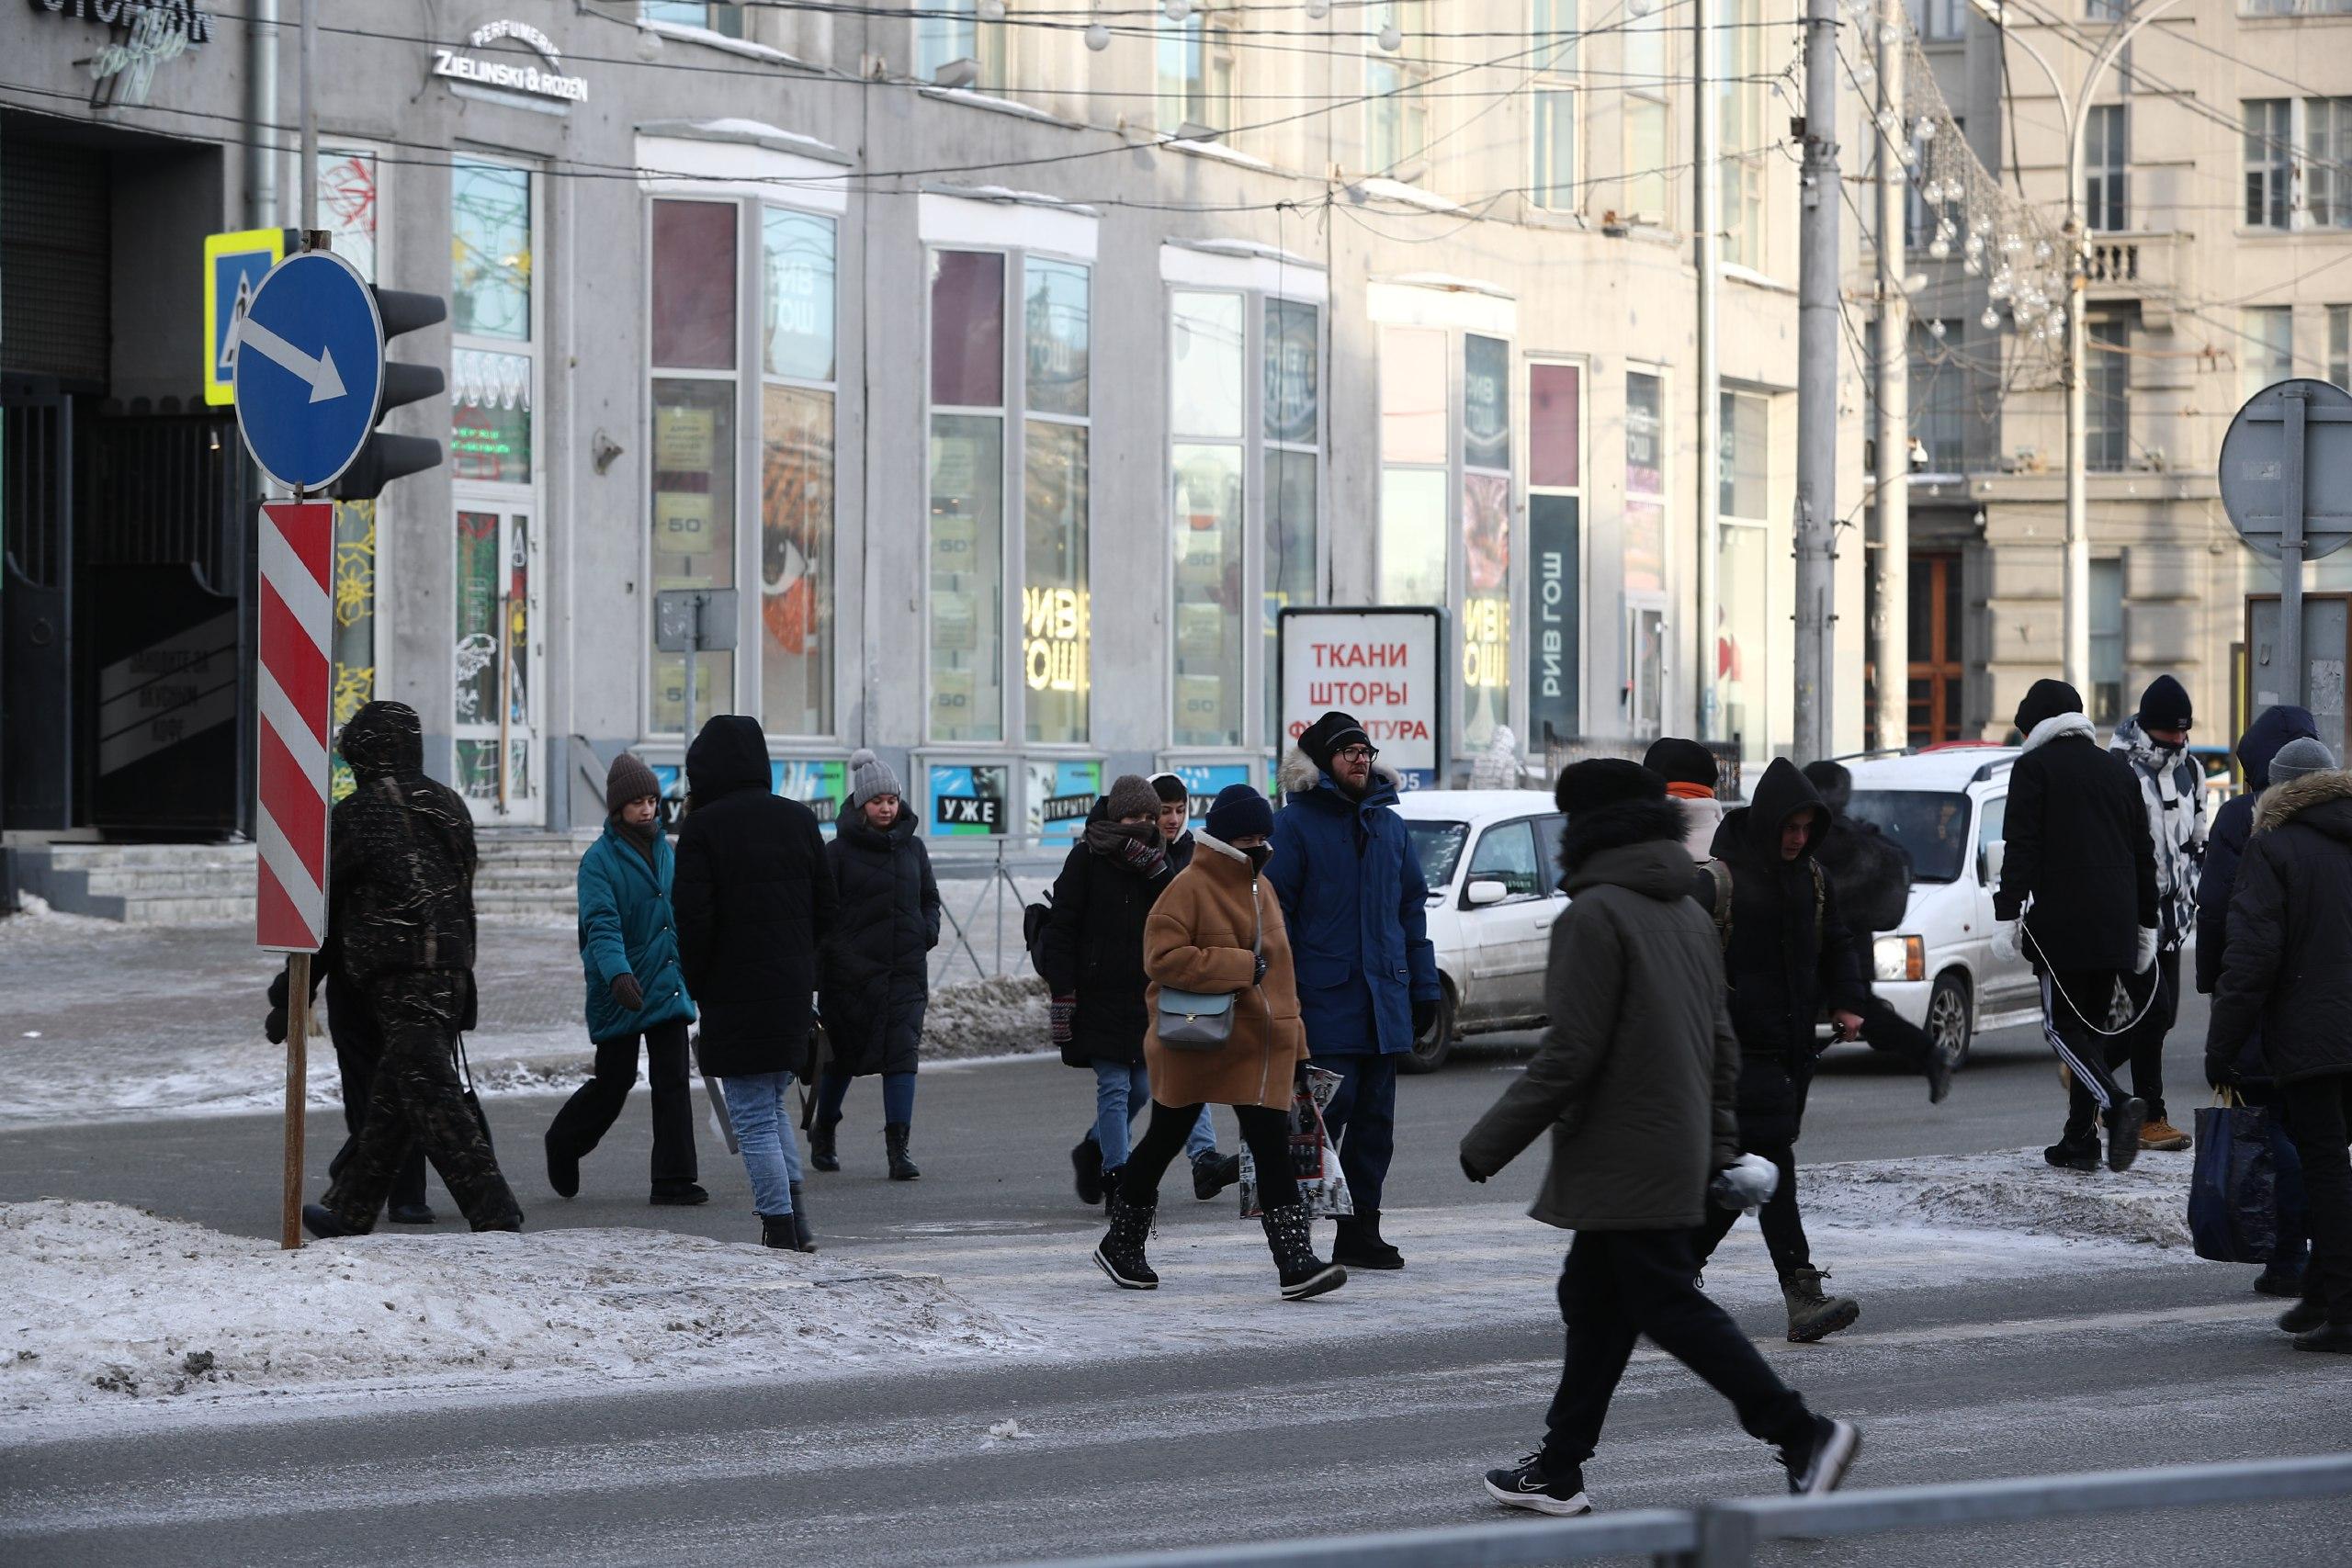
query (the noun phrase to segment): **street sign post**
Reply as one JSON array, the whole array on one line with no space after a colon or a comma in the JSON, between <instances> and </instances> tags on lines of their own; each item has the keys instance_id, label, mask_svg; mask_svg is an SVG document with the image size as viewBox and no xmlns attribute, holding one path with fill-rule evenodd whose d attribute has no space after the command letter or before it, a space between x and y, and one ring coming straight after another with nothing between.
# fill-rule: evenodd
<instances>
[{"instance_id":1,"label":"street sign post","mask_svg":"<svg viewBox=\"0 0 2352 1568\"><path fill-rule=\"evenodd\" d=\"M2222 505L2241 537L2250 547L2280 562L2280 604L2278 641L2281 702L2302 706L2307 688L2302 600L2302 561L2324 557L2352 541L2352 393L2314 378L2292 378L2262 389L2238 411L2222 440L2218 478Z\"/></svg>"},{"instance_id":2,"label":"street sign post","mask_svg":"<svg viewBox=\"0 0 2352 1568\"><path fill-rule=\"evenodd\" d=\"M210 234L205 240L203 254L204 389L207 405L226 406L233 401L235 333L260 280L288 254L291 231L277 228Z\"/></svg>"},{"instance_id":3,"label":"street sign post","mask_svg":"<svg viewBox=\"0 0 2352 1568\"><path fill-rule=\"evenodd\" d=\"M328 251L308 251L288 258L270 270L254 289L235 337L234 398L241 432L254 460L271 479L295 491L323 490L341 475L368 441L383 388L384 338L375 296L348 262Z\"/></svg>"}]
</instances>

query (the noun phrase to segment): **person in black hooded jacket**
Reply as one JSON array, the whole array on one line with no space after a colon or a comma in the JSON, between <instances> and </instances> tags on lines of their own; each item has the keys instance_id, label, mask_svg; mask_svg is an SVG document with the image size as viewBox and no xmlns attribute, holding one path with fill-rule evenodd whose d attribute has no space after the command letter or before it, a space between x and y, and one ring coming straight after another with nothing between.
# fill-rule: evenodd
<instances>
[{"instance_id":1,"label":"person in black hooded jacket","mask_svg":"<svg viewBox=\"0 0 2352 1568\"><path fill-rule=\"evenodd\" d=\"M2041 977L2044 1036L2069 1072L2069 1110L2060 1142L2045 1149L2045 1161L2059 1168L2095 1169L2100 1156L2094 1115L2104 1112L2109 1132L2107 1165L2119 1173L2136 1161L2147 1108L2143 1100L2123 1095L2111 1071L2128 1051L2130 1032L2104 1027L2121 976L2148 974L2157 959L2159 913L2154 856L2143 796L2132 767L2121 755L2100 749L2078 693L2063 682L2044 678L2031 687L2015 714L2024 750L2012 767L2005 823L2005 860L1994 907L1996 920L2021 921L2019 944Z\"/></svg>"},{"instance_id":2,"label":"person in black hooded jacket","mask_svg":"<svg viewBox=\"0 0 2352 1568\"><path fill-rule=\"evenodd\" d=\"M1727 813L1716 836L1714 861L1698 870L1695 895L1714 915L1724 948L1728 1012L1743 1055L1736 1108L1743 1148L1774 1162L1779 1184L1758 1218L1783 1291L1792 1341L1813 1341L1852 1325L1860 1309L1850 1299L1825 1297L1820 1282L1826 1275L1814 1267L1797 1203L1794 1153L1817 1055L1816 1021L1826 1005L1843 1039L1858 1032L1864 986L1833 884L1814 857L1830 817L1818 794L1793 762L1776 758L1759 780L1749 806ZM1712 1207L1698 1234L1697 1249L1702 1264L1738 1216L1731 1211Z\"/></svg>"},{"instance_id":3,"label":"person in black hooded jacket","mask_svg":"<svg viewBox=\"0 0 2352 1568\"><path fill-rule=\"evenodd\" d=\"M475 921L471 893L477 850L466 801L424 773L420 719L405 704L371 701L347 722L335 743L356 779L354 792L334 808L330 821L330 926L336 937L335 973L361 995L382 1047L369 1089L367 1115L322 1201L303 1208L304 1225L321 1238L370 1231L413 1142L423 1147L474 1230L520 1230L522 1214L457 1076L457 1034L473 1024Z\"/></svg>"},{"instance_id":4,"label":"person in black hooded jacket","mask_svg":"<svg viewBox=\"0 0 2352 1568\"><path fill-rule=\"evenodd\" d=\"M720 1080L768 1247L814 1251L800 1195L797 1149L783 1100L796 1075L807 1071L820 949L834 922L837 893L816 817L806 806L775 794L764 737L756 719L726 714L710 718L686 752L689 807L678 832L673 896L682 969L699 1010L701 1070Z\"/></svg>"}]
</instances>

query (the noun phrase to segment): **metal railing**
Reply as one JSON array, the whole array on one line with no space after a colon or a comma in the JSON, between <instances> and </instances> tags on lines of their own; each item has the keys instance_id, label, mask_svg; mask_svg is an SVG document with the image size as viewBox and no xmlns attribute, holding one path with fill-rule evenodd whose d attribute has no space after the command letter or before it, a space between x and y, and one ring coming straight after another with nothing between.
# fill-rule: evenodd
<instances>
[{"instance_id":1,"label":"metal railing","mask_svg":"<svg viewBox=\"0 0 2352 1568\"><path fill-rule=\"evenodd\" d=\"M1052 1568L1529 1568L1645 1555L1660 1568L1747 1568L1761 1542L2018 1523L2081 1515L2352 1495L2352 1453L2312 1457L1853 1491L1818 1497L1725 1498L1693 1509L1646 1509L1570 1519L1511 1520L1480 1526L1251 1544L1226 1544L1171 1551L1064 1561Z\"/></svg>"}]
</instances>

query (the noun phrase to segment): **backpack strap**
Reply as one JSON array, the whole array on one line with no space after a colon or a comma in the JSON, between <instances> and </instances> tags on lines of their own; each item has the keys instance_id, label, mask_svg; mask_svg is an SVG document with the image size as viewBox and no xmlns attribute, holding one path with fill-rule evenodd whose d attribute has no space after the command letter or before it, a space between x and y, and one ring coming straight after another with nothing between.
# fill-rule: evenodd
<instances>
[{"instance_id":1,"label":"backpack strap","mask_svg":"<svg viewBox=\"0 0 2352 1568\"><path fill-rule=\"evenodd\" d=\"M1815 894L1815 917L1814 923L1815 952L1819 952L1825 932L1827 885L1826 875L1816 858L1807 861L1812 873Z\"/></svg>"},{"instance_id":2,"label":"backpack strap","mask_svg":"<svg viewBox=\"0 0 2352 1568\"><path fill-rule=\"evenodd\" d=\"M1713 859L1705 863L1713 882L1713 918L1718 932L1720 946L1727 952L1732 931L1733 902L1733 885L1731 868L1722 859Z\"/></svg>"}]
</instances>

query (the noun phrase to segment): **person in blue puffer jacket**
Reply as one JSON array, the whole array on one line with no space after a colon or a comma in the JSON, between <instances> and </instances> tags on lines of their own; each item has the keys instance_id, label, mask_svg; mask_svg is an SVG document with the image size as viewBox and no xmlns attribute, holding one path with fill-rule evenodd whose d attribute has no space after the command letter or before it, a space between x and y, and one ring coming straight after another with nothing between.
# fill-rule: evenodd
<instances>
[{"instance_id":1,"label":"person in blue puffer jacket","mask_svg":"<svg viewBox=\"0 0 2352 1568\"><path fill-rule=\"evenodd\" d=\"M594 1076L565 1102L545 1136L548 1180L557 1194L570 1199L579 1190L579 1165L617 1119L636 1081L640 1039L646 1054L654 1122L650 1203L666 1207L707 1203L709 1193L698 1184L687 1029L697 1016L683 978L672 898L675 857L660 820L660 784L649 765L624 750L607 771L605 830L582 857L577 875L579 938L586 990L585 1019L595 1051Z\"/></svg>"},{"instance_id":2,"label":"person in blue puffer jacket","mask_svg":"<svg viewBox=\"0 0 2352 1568\"><path fill-rule=\"evenodd\" d=\"M1349 1269L1401 1269L1402 1256L1379 1235L1383 1187L1392 1154L1396 1066L1438 1020L1442 993L1433 947L1426 933L1427 883L1407 829L1395 811L1399 777L1376 761L1378 753L1365 730L1350 715L1329 711L1304 731L1281 771L1287 803L1276 818L1267 875L1280 898L1290 939L1311 1064L1339 1073L1342 1082L1324 1112L1356 1211L1340 1221L1332 1258Z\"/></svg>"}]
</instances>

